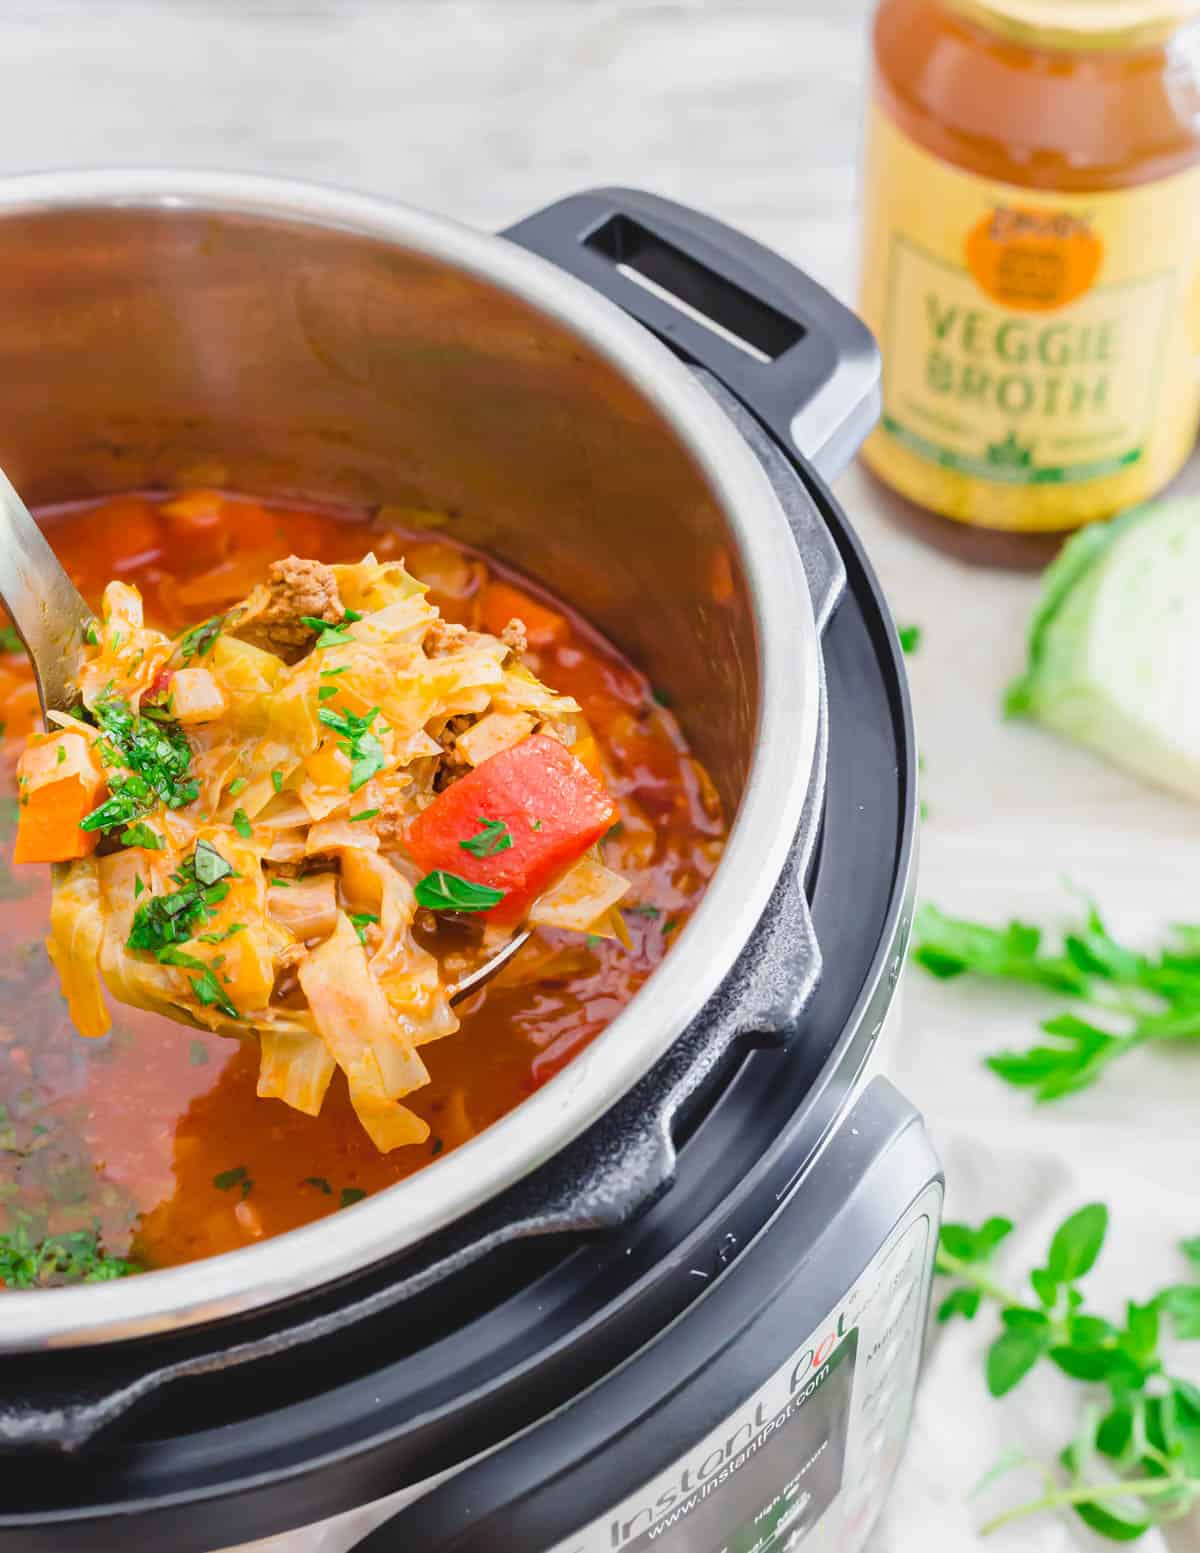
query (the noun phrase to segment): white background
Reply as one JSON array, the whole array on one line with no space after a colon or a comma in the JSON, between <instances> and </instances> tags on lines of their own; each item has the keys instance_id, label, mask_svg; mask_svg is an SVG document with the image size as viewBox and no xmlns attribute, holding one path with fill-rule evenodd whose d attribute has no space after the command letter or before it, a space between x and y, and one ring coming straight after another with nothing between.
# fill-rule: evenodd
<instances>
[{"instance_id":1,"label":"white background","mask_svg":"<svg viewBox=\"0 0 1200 1553\"><path fill-rule=\"evenodd\" d=\"M485 228L497 227L568 191L599 183L632 182L707 209L777 247L850 300L857 224L855 163L867 74L865 0L674 0L333 0L309 4L203 0L4 0L0 8L0 172L63 166L165 164L257 170L346 184L434 208ZM925 628L911 671L927 775L921 894L954 912L1060 923L1073 909L1065 880L1099 898L1118 930L1149 943L1168 921L1198 918L1196 813L1032 730L1001 723L1000 691L1019 665L1033 582L964 567L918 545L894 525L879 491L852 471L838 488L878 566L899 619ZM947 1163L954 1216L1008 1212L1021 1225L1011 1253L1014 1281L1063 1212L1092 1196L1107 1199L1115 1213L1111 1244L1094 1280L1099 1304L1183 1274L1170 1242L1200 1229L1194 1096L1200 1053L1147 1051L1130 1058L1099 1090L1038 1113L980 1068L983 1052L1029 1040L1042 1000L932 983L913 974L892 1071L927 1114ZM986 1398L979 1364L985 1332L961 1327L935 1345L909 1459L871 1553L968 1550L976 1544L963 1493L1001 1448L1015 1441L1053 1452L1070 1431L1057 1409L1069 1386L1052 1374L1002 1407ZM1077 1534L1063 1521L993 1539L997 1550L1074 1547ZM1176 1527L1172 1547L1200 1546L1195 1534Z\"/></svg>"}]
</instances>

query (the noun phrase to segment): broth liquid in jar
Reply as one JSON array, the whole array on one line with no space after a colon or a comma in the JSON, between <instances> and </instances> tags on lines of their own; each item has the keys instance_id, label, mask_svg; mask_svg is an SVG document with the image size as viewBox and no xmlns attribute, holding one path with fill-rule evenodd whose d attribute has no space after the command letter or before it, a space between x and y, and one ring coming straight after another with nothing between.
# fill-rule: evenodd
<instances>
[{"instance_id":1,"label":"broth liquid in jar","mask_svg":"<svg viewBox=\"0 0 1200 1553\"><path fill-rule=\"evenodd\" d=\"M874 77L864 189L865 220L860 309L883 352L883 418L862 456L877 477L932 515L921 526L962 554L1006 564L1037 564L1068 531L1155 495L1180 469L1193 446L1200 404L1197 370L1197 280L1200 256L1200 5L1159 0L881 0L874 27Z\"/></svg>"}]
</instances>

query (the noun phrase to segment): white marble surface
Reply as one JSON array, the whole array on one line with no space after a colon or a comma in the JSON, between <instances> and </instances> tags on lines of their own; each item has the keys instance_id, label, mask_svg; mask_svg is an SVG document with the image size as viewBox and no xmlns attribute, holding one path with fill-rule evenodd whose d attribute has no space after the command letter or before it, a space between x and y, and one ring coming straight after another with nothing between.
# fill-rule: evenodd
<instances>
[{"instance_id":1,"label":"white marble surface","mask_svg":"<svg viewBox=\"0 0 1200 1553\"><path fill-rule=\"evenodd\" d=\"M0 99L0 172L69 165L168 164L252 169L346 184L432 207L488 229L573 189L607 181L639 184L710 210L779 248L845 297L852 293L856 203L855 161L867 55L865 0L324 0L4 0L0 22L6 88ZM1058 921L1072 908L1064 879L1098 896L1119 929L1151 940L1161 923L1196 917L1196 814L1040 734L1001 722L997 698L1016 667L1035 585L1027 579L969 569L921 547L891 524L877 491L853 470L839 488L869 546L900 619L925 628L911 671L927 773L922 895L961 913ZM926 1112L951 1166L954 1213L1018 1210L1030 1224L1030 1258L1051 1216L1101 1190L1117 1211L1106 1275L1115 1292L1141 1293L1152 1274L1175 1275L1168 1242L1200 1227L1172 1180L1195 1180L1193 1054L1144 1051L1101 1089L1038 1115L981 1069L981 1054L1029 1036L1039 1002L932 985L917 975L908 984L906 1031L894 1055L895 1075ZM978 1339L966 1332L936 1350L908 1466L872 1553L975 1545L962 1494L991 1451L1043 1428L1053 1397L999 1414L982 1393ZM1055 1525L995 1542L1000 1548L1068 1547L1075 1534Z\"/></svg>"}]
</instances>

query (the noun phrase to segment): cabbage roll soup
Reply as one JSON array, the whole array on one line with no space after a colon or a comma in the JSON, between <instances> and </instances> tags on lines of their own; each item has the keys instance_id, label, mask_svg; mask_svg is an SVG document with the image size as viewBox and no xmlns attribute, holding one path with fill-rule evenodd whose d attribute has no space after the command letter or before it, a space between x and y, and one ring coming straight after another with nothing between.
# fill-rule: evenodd
<instances>
[{"instance_id":1,"label":"cabbage roll soup","mask_svg":"<svg viewBox=\"0 0 1200 1553\"><path fill-rule=\"evenodd\" d=\"M672 714L640 673L559 599L444 537L439 514L321 511L196 490L126 496L41 513L47 536L96 613L80 663L77 704L42 727L30 666L11 626L0 635L0 712L6 796L0 838L0 1289L24 1289L119 1277L235 1249L347 1208L462 1145L552 1077L618 1013L669 949L716 867L725 835L719 801ZM487 985L456 998L457 986L524 929L533 936Z\"/></svg>"}]
</instances>

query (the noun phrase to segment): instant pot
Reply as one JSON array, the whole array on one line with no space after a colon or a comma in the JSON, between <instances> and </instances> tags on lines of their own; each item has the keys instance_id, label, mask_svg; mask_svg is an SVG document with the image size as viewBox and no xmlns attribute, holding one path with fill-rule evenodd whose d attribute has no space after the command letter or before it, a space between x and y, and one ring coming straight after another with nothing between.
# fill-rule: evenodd
<instances>
[{"instance_id":1,"label":"instant pot","mask_svg":"<svg viewBox=\"0 0 1200 1553\"><path fill-rule=\"evenodd\" d=\"M636 191L601 190L568 198L494 238L362 196L233 175L123 173L39 176L0 184L0 461L32 503L195 481L257 493L448 513L448 533L536 576L583 611L663 688L734 819L727 852L701 905L662 968L584 1054L487 1133L370 1200L255 1248L126 1281L0 1297L0 1553L195 1553L250 1544L309 1553L762 1553L863 1547L903 1447L918 1369L942 1194L938 1167L919 1115L876 1070L910 929L916 761L901 655L878 583L826 483L847 461L877 414L878 355L863 325L793 266L708 218Z\"/></svg>"}]
</instances>

